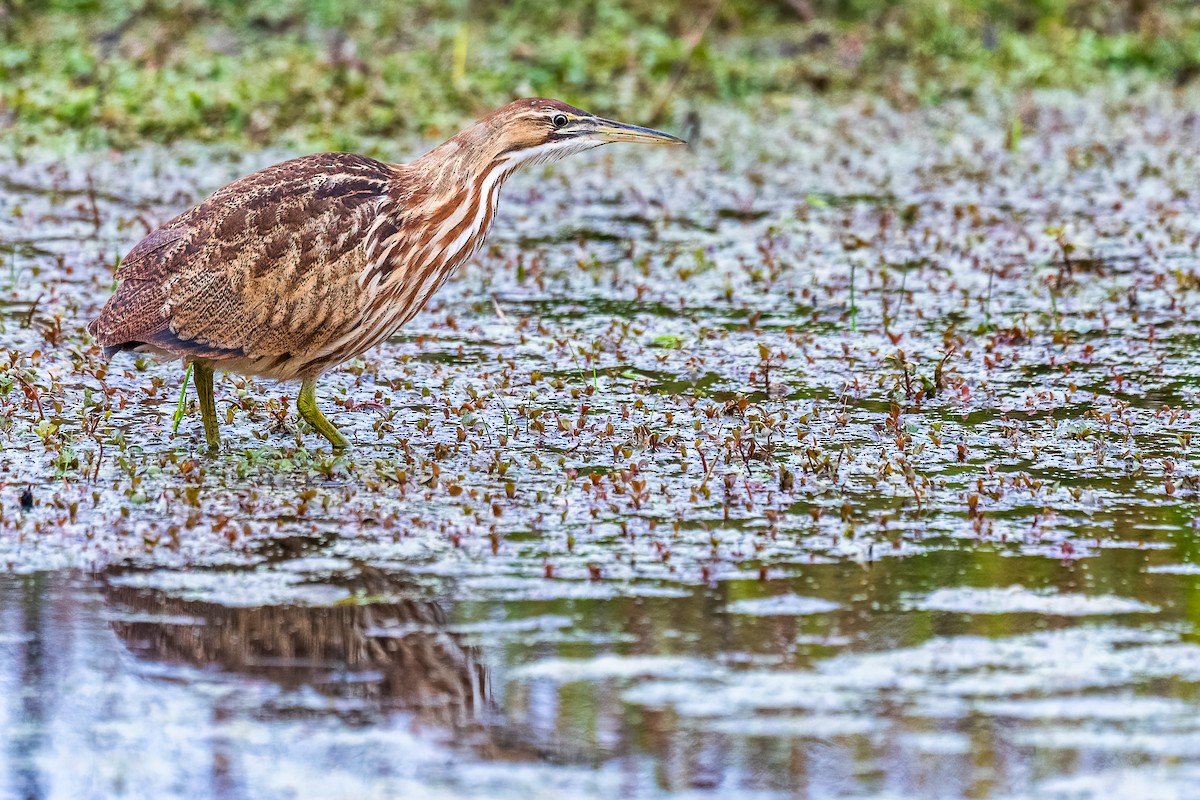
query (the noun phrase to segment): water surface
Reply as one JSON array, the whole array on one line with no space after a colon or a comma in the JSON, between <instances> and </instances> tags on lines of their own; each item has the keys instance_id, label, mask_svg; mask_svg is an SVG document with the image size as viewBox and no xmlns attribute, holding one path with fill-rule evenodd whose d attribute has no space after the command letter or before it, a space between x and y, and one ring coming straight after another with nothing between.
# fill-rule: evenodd
<instances>
[{"instance_id":1,"label":"water surface","mask_svg":"<svg viewBox=\"0 0 1200 800\"><path fill-rule=\"evenodd\" d=\"M195 400L173 435L180 367L124 355L107 364L81 330L110 292L113 261L149 229L235 176L289 154L232 154L203 149L8 159L0 211L0 697L0 794L29 797L1028 797L1187 796L1200 776L1196 417L1200 219L1194 94L1152 91L1135 96L1040 94L901 111L872 100L789 103L743 115L712 109L690 153L610 148L512 181L488 246L415 322L379 349L323 378L317 396L357 447L336 459L293 412L295 387L229 376L217 384L225 452L205 459ZM1020 114L1022 141L1006 136Z\"/></svg>"}]
</instances>

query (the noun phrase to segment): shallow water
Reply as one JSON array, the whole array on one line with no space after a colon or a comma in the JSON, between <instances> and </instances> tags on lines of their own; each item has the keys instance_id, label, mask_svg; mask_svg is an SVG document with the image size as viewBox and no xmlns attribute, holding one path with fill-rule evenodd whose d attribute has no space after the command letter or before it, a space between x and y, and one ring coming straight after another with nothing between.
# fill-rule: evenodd
<instances>
[{"instance_id":1,"label":"shallow water","mask_svg":"<svg viewBox=\"0 0 1200 800\"><path fill-rule=\"evenodd\" d=\"M0 208L0 555L9 570L0 580L0 796L25 797L999 797L1187 796L1200 775L1196 429L1198 213L1195 95L1148 91L1131 98L1046 94L904 111L871 100L783 105L746 115L713 109L691 152L609 150L514 179L486 250L391 342L321 381L318 399L358 447L335 459L289 408L297 387L228 377L217 385L226 451L206 460L194 402L173 437L180 367L122 356L107 365L80 331L109 293L112 262L150 228L236 175L287 154L185 150L6 162ZM1005 138L1017 113L1025 135L1014 150Z\"/></svg>"}]
</instances>

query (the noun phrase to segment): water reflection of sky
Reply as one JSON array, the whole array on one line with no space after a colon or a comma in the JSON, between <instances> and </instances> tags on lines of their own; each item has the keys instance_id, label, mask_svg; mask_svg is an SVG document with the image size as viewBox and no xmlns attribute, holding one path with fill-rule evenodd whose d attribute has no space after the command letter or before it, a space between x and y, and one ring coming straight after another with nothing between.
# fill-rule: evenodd
<instances>
[{"instance_id":1,"label":"water reflection of sky","mask_svg":"<svg viewBox=\"0 0 1200 800\"><path fill-rule=\"evenodd\" d=\"M1143 797L1184 790L1200 771L1200 650L1181 615L1097 588L1077 595L1017 587L914 592L923 575L898 560L849 571L837 564L817 569L806 596L783 593L781 603L747 603L718 588L639 599L440 600L411 575L339 568L332 583L305 573L300 558L295 569L307 591L275 606L222 605L209 574L174 573L171 591L151 587L154 573L113 574L96 579L62 573L0 578L0 728L7 732L0 756L0 788L13 798L140 797L569 797L654 796L1099 797L1111 783ZM1159 573L1138 591L1146 598L1170 596L1182 576ZM389 597L360 604L326 603L337 589ZM708 624L692 629L677 627L698 613ZM802 598L814 613L795 615Z\"/></svg>"}]
</instances>

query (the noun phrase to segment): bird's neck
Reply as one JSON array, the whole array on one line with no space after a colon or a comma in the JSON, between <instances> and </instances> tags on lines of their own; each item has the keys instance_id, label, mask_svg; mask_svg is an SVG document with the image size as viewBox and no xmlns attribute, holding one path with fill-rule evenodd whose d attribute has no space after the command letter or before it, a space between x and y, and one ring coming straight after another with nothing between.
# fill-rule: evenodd
<instances>
[{"instance_id":1,"label":"bird's neck","mask_svg":"<svg viewBox=\"0 0 1200 800\"><path fill-rule=\"evenodd\" d=\"M463 141L456 137L404 168L407 173L405 183L411 193L405 208L418 210L420 224L412 226L426 243L424 259L440 254L440 259L452 269L467 259L482 242L496 213L501 187L514 170L515 164L492 157L469 140Z\"/></svg>"},{"instance_id":2,"label":"bird's neck","mask_svg":"<svg viewBox=\"0 0 1200 800\"><path fill-rule=\"evenodd\" d=\"M368 291L383 291L397 309L404 309L396 321L401 324L416 313L457 267L470 258L484 240L496 212L501 186L516 165L485 156L481 151L456 137L411 163L395 167L394 185L368 238Z\"/></svg>"},{"instance_id":3,"label":"bird's neck","mask_svg":"<svg viewBox=\"0 0 1200 800\"><path fill-rule=\"evenodd\" d=\"M490 178L497 178L502 182L517 164L496 152L497 146L482 123L465 130L414 161L399 168L408 177L410 186L426 188L433 197L462 198L478 187L488 183Z\"/></svg>"}]
</instances>

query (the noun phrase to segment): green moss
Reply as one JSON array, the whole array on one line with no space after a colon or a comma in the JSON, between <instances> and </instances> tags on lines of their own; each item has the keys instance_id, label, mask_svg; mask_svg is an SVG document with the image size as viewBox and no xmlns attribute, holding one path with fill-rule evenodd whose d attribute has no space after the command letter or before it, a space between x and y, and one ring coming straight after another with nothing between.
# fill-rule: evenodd
<instances>
[{"instance_id":1,"label":"green moss","mask_svg":"<svg viewBox=\"0 0 1200 800\"><path fill-rule=\"evenodd\" d=\"M332 0L178 2L59 0L36 3L15 1L0 39L0 118L6 119L6 139L18 146L60 137L120 148L187 138L352 148L367 139L407 134L446 135L471 117L523 94L560 96L596 111L646 121L706 100L752 100L774 94L866 88L903 101L929 102L969 92L983 83L1077 86L1129 72L1183 83L1200 71L1200 9L1176 0L1138 11L1137 4L1096 4L1073 0L1046 0L1012 6L991 0L888 2L869 0L812 1L809 20L791 4L728 0L708 28L693 4L684 0L608 2L513 0L507 3L418 0L353 9Z\"/></svg>"}]
</instances>

